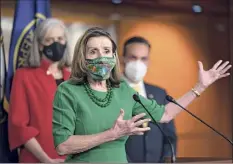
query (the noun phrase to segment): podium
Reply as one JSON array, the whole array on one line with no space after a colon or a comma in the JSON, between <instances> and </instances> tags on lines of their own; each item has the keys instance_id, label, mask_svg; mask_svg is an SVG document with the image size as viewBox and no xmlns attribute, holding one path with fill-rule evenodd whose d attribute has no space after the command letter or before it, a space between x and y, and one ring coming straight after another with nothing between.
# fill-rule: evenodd
<instances>
[{"instance_id":1,"label":"podium","mask_svg":"<svg viewBox=\"0 0 233 164\"><path fill-rule=\"evenodd\" d=\"M233 163L233 160L229 158L221 158L205 157L177 157L176 162L177 163Z\"/></svg>"}]
</instances>

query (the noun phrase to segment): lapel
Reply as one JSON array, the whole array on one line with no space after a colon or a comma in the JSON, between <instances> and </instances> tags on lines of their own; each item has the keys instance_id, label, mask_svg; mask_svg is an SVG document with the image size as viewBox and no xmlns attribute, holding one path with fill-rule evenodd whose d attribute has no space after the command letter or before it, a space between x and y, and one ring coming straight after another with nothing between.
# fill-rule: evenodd
<instances>
[{"instance_id":1,"label":"lapel","mask_svg":"<svg viewBox=\"0 0 233 164\"><path fill-rule=\"evenodd\" d=\"M148 84L144 83L147 96L148 99L154 99L154 95L151 93L150 86Z\"/></svg>"},{"instance_id":2,"label":"lapel","mask_svg":"<svg viewBox=\"0 0 233 164\"><path fill-rule=\"evenodd\" d=\"M62 70L63 73L63 77L65 81L69 79L70 77L70 71L68 70L69 69L64 67Z\"/></svg>"}]
</instances>

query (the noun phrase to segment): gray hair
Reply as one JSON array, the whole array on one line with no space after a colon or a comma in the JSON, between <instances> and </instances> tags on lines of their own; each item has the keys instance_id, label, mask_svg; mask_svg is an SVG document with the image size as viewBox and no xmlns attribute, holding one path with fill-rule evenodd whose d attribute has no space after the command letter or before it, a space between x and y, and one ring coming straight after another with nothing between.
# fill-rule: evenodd
<instances>
[{"instance_id":1,"label":"gray hair","mask_svg":"<svg viewBox=\"0 0 233 164\"><path fill-rule=\"evenodd\" d=\"M58 64L59 69L60 69L66 66L67 67L69 67L71 64L71 56L69 52L69 48L68 35L68 31L65 25L61 20L53 18L48 18L40 23L37 27L34 33L34 36L32 45L29 56L28 55L28 60L26 64L26 66L33 67L38 67L40 66L42 54L40 52L39 48L39 44L41 43L45 36L47 32L48 31L56 26L59 26L63 28L65 32L66 42L66 47L63 58L59 61L59 66Z\"/></svg>"}]
</instances>

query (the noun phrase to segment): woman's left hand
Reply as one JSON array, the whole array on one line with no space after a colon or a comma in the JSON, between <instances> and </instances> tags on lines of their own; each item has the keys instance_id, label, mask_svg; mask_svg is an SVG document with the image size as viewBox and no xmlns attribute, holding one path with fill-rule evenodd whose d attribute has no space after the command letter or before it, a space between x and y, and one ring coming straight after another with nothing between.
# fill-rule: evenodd
<instances>
[{"instance_id":1,"label":"woman's left hand","mask_svg":"<svg viewBox=\"0 0 233 164\"><path fill-rule=\"evenodd\" d=\"M199 84L206 88L219 79L226 77L230 75L231 74L226 72L231 68L231 65L229 65L229 61L222 63L222 60L219 60L218 62L214 64L214 65L211 69L206 71L203 69L203 65L202 62L199 61L198 63L199 67Z\"/></svg>"}]
</instances>

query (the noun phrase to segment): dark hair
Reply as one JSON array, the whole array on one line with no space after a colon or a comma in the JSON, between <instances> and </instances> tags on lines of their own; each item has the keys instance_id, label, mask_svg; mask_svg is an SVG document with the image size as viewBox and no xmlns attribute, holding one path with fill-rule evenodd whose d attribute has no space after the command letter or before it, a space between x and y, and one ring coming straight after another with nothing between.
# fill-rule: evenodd
<instances>
[{"instance_id":1,"label":"dark hair","mask_svg":"<svg viewBox=\"0 0 233 164\"><path fill-rule=\"evenodd\" d=\"M123 56L125 56L126 52L126 47L131 44L136 43L141 43L147 45L149 48L150 50L151 46L149 42L149 41L144 38L139 36L134 36L136 37L132 37L125 41L123 49Z\"/></svg>"}]
</instances>

